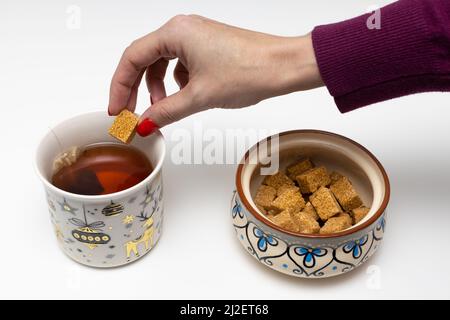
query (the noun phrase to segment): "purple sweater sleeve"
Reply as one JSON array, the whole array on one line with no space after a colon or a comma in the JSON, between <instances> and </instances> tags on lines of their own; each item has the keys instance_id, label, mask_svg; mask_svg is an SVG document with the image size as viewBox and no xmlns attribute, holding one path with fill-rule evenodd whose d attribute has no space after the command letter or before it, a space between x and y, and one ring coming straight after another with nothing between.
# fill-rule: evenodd
<instances>
[{"instance_id":1,"label":"purple sweater sleeve","mask_svg":"<svg viewBox=\"0 0 450 320\"><path fill-rule=\"evenodd\" d=\"M368 14L345 21L316 27L312 33L313 44L320 72L323 80L341 112L347 112L377 102L414 93L436 91L450 91L450 0L401 0L380 9L380 29L367 27L367 21L374 14Z\"/></svg>"}]
</instances>

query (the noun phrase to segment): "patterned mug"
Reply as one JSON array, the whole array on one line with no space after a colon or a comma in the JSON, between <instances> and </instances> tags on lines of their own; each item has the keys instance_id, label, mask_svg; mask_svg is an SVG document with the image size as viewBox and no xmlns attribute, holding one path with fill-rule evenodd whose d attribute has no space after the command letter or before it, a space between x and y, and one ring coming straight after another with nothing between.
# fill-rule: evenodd
<instances>
[{"instance_id":1,"label":"patterned mug","mask_svg":"<svg viewBox=\"0 0 450 320\"><path fill-rule=\"evenodd\" d=\"M339 135L323 131L311 130L297 130L285 132L262 141L249 150L238 167L236 177L236 190L233 195L231 206L231 214L234 228L239 241L246 251L265 266L288 275L310 279L336 276L352 270L366 262L377 250L383 238L386 221L385 210L389 201L390 189L388 177L380 162L366 149L354 141ZM276 140L279 167L283 169L294 159L302 157L310 157L314 163L337 171L349 177L364 201L371 209L364 219L347 230L332 234L301 234L282 229L260 212L253 201L256 190L264 178L260 173L261 163L268 164L268 157L262 158L261 149L268 150L269 141L272 146Z\"/></svg>"},{"instance_id":2,"label":"patterned mug","mask_svg":"<svg viewBox=\"0 0 450 320\"><path fill-rule=\"evenodd\" d=\"M147 138L135 137L131 144L146 155L154 167L153 171L146 179L130 188L119 192L105 195L79 195L64 191L51 184L52 164L55 157L62 151L74 146L84 146L96 143L116 142L107 132L114 119L103 112L92 112L71 118L59 124L43 137L37 149L35 161L36 171L44 186L51 220L57 240L64 253L74 260L85 265L104 268L124 265L136 260L152 249L156 244L160 237L163 218L163 203L162 166L165 155L165 145L163 137L159 131Z\"/></svg>"}]
</instances>

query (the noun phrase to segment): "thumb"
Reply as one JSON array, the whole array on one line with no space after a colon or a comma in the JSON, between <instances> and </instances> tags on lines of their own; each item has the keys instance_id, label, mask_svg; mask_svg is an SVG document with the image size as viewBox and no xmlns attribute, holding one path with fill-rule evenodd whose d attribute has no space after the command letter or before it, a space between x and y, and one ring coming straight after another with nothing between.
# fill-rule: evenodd
<instances>
[{"instance_id":1,"label":"thumb","mask_svg":"<svg viewBox=\"0 0 450 320\"><path fill-rule=\"evenodd\" d=\"M182 119L198 111L194 105L192 95L188 86L174 94L164 98L156 102L143 113L136 131L140 135L145 137L149 135L157 129Z\"/></svg>"}]
</instances>

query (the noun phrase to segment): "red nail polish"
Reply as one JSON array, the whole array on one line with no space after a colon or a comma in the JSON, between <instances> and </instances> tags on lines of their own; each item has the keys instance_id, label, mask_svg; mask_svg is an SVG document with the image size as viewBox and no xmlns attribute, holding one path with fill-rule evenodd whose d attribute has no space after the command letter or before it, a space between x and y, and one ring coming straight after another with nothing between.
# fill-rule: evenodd
<instances>
[{"instance_id":1,"label":"red nail polish","mask_svg":"<svg viewBox=\"0 0 450 320\"><path fill-rule=\"evenodd\" d=\"M137 126L136 130L139 135L143 137L145 137L149 135L159 128L153 121L147 118L146 118Z\"/></svg>"}]
</instances>

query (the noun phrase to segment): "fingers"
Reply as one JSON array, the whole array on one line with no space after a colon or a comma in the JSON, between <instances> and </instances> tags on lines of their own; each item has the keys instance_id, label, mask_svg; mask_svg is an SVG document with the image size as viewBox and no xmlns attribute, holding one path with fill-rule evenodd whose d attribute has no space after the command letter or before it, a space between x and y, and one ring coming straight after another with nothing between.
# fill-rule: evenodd
<instances>
[{"instance_id":1,"label":"fingers","mask_svg":"<svg viewBox=\"0 0 450 320\"><path fill-rule=\"evenodd\" d=\"M178 61L176 66L174 70L174 77L180 89L184 88L187 84L189 81L189 73L185 66L179 61Z\"/></svg>"},{"instance_id":2,"label":"fingers","mask_svg":"<svg viewBox=\"0 0 450 320\"><path fill-rule=\"evenodd\" d=\"M140 123L137 130L140 135L145 136L153 131L149 129L153 123L153 128L162 127L177 121L194 113L203 109L196 103L188 84L188 86L176 93L156 102L142 114ZM150 130L141 130L145 127ZM151 124L148 124L150 120Z\"/></svg>"},{"instance_id":3,"label":"fingers","mask_svg":"<svg viewBox=\"0 0 450 320\"><path fill-rule=\"evenodd\" d=\"M164 79L169 62L167 59L162 58L147 68L146 75L146 81L147 85L151 98L152 103L155 103L160 100L166 97L166 92L164 83Z\"/></svg>"},{"instance_id":4,"label":"fingers","mask_svg":"<svg viewBox=\"0 0 450 320\"><path fill-rule=\"evenodd\" d=\"M131 93L127 104L126 105L129 110L133 112L135 111L137 100L139 85L143 76L144 72L144 70L142 70L138 76L137 80L136 81L131 90Z\"/></svg>"},{"instance_id":5,"label":"fingers","mask_svg":"<svg viewBox=\"0 0 450 320\"><path fill-rule=\"evenodd\" d=\"M108 110L111 115L116 115L125 107L131 108L127 103L135 101L136 97L133 95L137 93L137 88L141 80L140 75L146 67L151 65L161 58L160 53L160 43L161 41L159 31L155 31L133 42L124 52L111 81L110 90L110 96Z\"/></svg>"}]
</instances>

